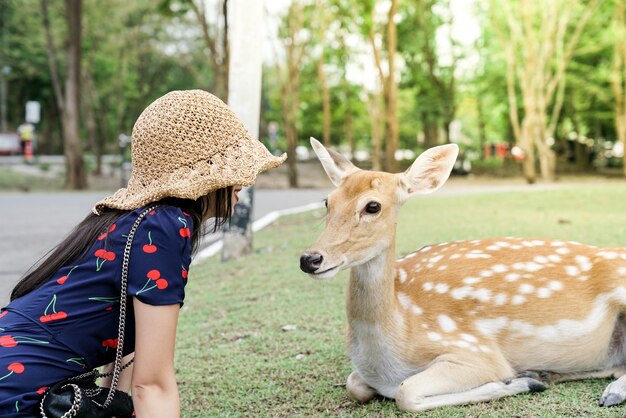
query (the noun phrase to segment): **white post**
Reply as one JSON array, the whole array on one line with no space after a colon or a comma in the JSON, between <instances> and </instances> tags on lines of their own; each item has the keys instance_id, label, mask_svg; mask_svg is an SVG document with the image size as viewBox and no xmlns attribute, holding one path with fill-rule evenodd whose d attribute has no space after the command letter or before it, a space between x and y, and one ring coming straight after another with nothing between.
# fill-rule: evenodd
<instances>
[{"instance_id":1,"label":"white post","mask_svg":"<svg viewBox=\"0 0 626 418\"><path fill-rule=\"evenodd\" d=\"M262 66L262 48L264 9L263 0L230 0L231 7L230 11L229 44L230 51L228 104L241 119L248 130L254 138L258 138L259 130ZM252 252L252 233L251 228L253 201L253 190L250 186L239 192L240 202L236 205L230 229L224 235L224 244L222 252L222 260L237 258L247 255Z\"/></svg>"}]
</instances>

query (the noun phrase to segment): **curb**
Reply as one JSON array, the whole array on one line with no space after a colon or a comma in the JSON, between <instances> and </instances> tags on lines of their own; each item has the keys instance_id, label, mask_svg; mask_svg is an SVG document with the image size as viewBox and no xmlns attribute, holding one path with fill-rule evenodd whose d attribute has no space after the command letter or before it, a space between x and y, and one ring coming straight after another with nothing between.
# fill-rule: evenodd
<instances>
[{"instance_id":1,"label":"curb","mask_svg":"<svg viewBox=\"0 0 626 418\"><path fill-rule=\"evenodd\" d=\"M307 205L281 210L271 212L259 219L253 222L251 231L256 232L270 225L281 217L283 216L301 213L310 211L324 207L324 203L320 202L316 202ZM198 253L195 257L192 264L204 259L209 258L217 254L223 248L223 242L220 238L220 240L212 244Z\"/></svg>"}]
</instances>

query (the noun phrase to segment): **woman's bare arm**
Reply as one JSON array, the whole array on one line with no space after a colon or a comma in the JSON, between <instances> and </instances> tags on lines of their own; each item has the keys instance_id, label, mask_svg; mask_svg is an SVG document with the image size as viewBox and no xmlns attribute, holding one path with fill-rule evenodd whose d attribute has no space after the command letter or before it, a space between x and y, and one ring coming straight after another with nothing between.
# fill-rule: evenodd
<instances>
[{"instance_id":1,"label":"woman's bare arm","mask_svg":"<svg viewBox=\"0 0 626 418\"><path fill-rule=\"evenodd\" d=\"M131 391L137 417L161 417L174 418L180 416L180 403L174 369L174 356L176 329L180 308L178 304L174 305L155 306L144 304L135 297L133 302L135 315L136 336L135 347L135 359L132 376Z\"/></svg>"}]
</instances>

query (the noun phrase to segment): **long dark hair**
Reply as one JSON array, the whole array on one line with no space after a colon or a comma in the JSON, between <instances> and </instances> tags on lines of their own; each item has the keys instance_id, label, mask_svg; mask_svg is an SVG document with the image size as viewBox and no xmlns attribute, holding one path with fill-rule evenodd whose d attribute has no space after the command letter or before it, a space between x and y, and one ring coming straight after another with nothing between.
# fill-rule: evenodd
<instances>
[{"instance_id":1,"label":"long dark hair","mask_svg":"<svg viewBox=\"0 0 626 418\"><path fill-rule=\"evenodd\" d=\"M98 236L112 224L130 211L105 208L99 216L91 213L73 229L69 235L29 269L13 289L11 295L11 301L25 295L39 287L61 268L85 256L96 241ZM192 255L196 252L200 237L204 234L202 223L211 207L215 208L215 214L216 220L212 230L214 232L228 221L232 214L232 186L215 191L212 195L202 197L196 200L173 198L167 198L155 203L179 207L191 216L193 220L193 233L191 237L192 249ZM209 200L214 196L215 203Z\"/></svg>"}]
</instances>

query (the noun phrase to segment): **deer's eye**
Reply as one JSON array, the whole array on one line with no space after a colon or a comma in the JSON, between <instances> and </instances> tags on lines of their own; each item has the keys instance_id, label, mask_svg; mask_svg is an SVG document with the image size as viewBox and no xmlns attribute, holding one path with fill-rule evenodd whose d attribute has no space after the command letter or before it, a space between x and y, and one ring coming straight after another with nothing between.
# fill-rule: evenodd
<instances>
[{"instance_id":1,"label":"deer's eye","mask_svg":"<svg viewBox=\"0 0 626 418\"><path fill-rule=\"evenodd\" d=\"M377 213L381 210L381 206L380 203L373 201L371 201L366 205L365 210L366 213L373 214Z\"/></svg>"},{"instance_id":2,"label":"deer's eye","mask_svg":"<svg viewBox=\"0 0 626 418\"><path fill-rule=\"evenodd\" d=\"M328 199L323 199L324 204L327 209L328 207Z\"/></svg>"}]
</instances>

